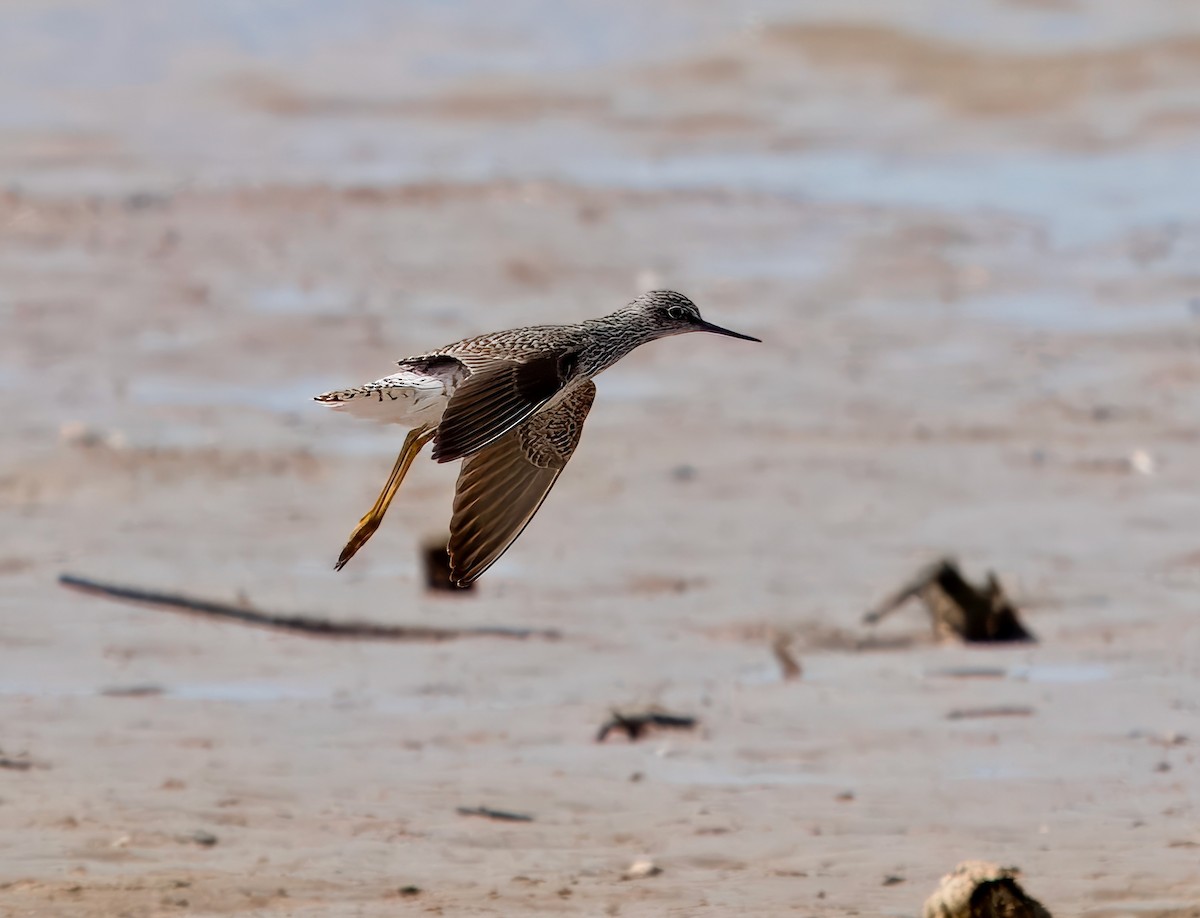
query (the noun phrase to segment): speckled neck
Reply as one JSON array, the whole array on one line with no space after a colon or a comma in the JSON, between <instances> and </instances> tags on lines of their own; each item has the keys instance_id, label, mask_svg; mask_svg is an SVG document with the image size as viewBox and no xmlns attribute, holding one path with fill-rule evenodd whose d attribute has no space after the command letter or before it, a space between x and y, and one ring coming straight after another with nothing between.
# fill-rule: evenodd
<instances>
[{"instance_id":1,"label":"speckled neck","mask_svg":"<svg viewBox=\"0 0 1200 918\"><path fill-rule=\"evenodd\" d=\"M589 338L589 344L581 356L580 373L589 377L594 376L616 363L638 347L649 342L674 333L654 322L643 306L632 304L607 315L581 323Z\"/></svg>"}]
</instances>

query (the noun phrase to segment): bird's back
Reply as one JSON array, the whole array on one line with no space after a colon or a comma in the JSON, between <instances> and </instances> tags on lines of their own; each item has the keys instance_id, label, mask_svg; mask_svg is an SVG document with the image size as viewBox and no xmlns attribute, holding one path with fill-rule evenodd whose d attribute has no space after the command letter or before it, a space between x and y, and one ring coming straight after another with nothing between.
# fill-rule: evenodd
<instances>
[{"instance_id":1,"label":"bird's back","mask_svg":"<svg viewBox=\"0 0 1200 918\"><path fill-rule=\"evenodd\" d=\"M494 332L466 338L441 348L436 353L455 357L476 356L520 360L555 350L585 347L590 341L590 332L585 322L560 325L537 325Z\"/></svg>"}]
</instances>

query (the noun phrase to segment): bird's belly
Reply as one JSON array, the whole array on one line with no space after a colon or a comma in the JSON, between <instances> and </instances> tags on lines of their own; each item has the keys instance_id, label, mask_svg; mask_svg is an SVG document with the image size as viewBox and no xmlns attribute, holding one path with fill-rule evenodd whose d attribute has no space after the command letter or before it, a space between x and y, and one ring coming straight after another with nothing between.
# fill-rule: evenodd
<instances>
[{"instance_id":1,"label":"bird's belly","mask_svg":"<svg viewBox=\"0 0 1200 918\"><path fill-rule=\"evenodd\" d=\"M380 423L398 424L410 427L435 425L439 422L451 395L459 380L405 371L362 386L332 391L316 397L317 401L354 416Z\"/></svg>"}]
</instances>

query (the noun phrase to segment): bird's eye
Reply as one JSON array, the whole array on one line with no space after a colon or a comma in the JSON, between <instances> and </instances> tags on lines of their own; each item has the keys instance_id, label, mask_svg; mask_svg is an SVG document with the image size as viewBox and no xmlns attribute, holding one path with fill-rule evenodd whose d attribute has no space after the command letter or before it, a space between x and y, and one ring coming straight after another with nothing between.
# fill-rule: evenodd
<instances>
[{"instance_id":1,"label":"bird's eye","mask_svg":"<svg viewBox=\"0 0 1200 918\"><path fill-rule=\"evenodd\" d=\"M686 311L683 307L677 306L672 306L667 309L667 316L675 321L683 320L686 315Z\"/></svg>"}]
</instances>

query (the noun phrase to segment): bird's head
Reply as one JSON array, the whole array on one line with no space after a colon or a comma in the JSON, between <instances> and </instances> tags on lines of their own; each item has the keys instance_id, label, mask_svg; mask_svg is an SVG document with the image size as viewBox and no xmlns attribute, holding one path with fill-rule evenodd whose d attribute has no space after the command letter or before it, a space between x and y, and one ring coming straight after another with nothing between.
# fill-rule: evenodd
<instances>
[{"instance_id":1,"label":"bird's head","mask_svg":"<svg viewBox=\"0 0 1200 918\"><path fill-rule=\"evenodd\" d=\"M645 327L652 337L656 338L692 332L708 332L760 343L760 339L724 328L704 320L695 304L687 297L677 292L666 290L655 290L640 295L621 311L627 319L632 320Z\"/></svg>"}]
</instances>

